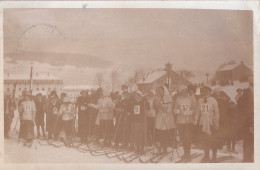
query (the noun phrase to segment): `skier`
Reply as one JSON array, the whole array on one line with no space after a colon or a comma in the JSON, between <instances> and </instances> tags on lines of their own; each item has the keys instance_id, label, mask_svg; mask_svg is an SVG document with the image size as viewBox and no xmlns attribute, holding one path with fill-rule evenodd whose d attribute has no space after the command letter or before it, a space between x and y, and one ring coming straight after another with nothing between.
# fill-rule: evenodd
<instances>
[{"instance_id":1,"label":"skier","mask_svg":"<svg viewBox=\"0 0 260 170\"><path fill-rule=\"evenodd\" d=\"M177 97L174 109L174 113L176 114L177 118L176 122L177 124L179 135L182 142L183 147L184 151L183 159L187 161L190 161L190 154L191 146L192 132L195 114L196 114L197 104L196 99L194 95L189 95L188 90L188 89L185 85L181 85L178 89L178 97Z\"/></svg>"},{"instance_id":2,"label":"skier","mask_svg":"<svg viewBox=\"0 0 260 170\"><path fill-rule=\"evenodd\" d=\"M133 105L132 105L130 114L132 121L130 131L131 142L132 146L135 146L135 149L137 153L142 154L144 150L145 140L145 112L146 108L145 107L149 105L145 104L145 100L143 98L142 92L138 90L134 92L134 100Z\"/></svg>"},{"instance_id":3,"label":"skier","mask_svg":"<svg viewBox=\"0 0 260 170\"><path fill-rule=\"evenodd\" d=\"M219 128L219 110L217 101L211 96L210 97L211 92L211 88L208 86L203 86L201 89L201 93L202 97L198 100L198 105L197 112L195 118L195 123L198 123L201 129L203 139L204 151L205 156L202 160L202 162L210 162L209 149L212 149L212 157L211 162L215 162L216 161L217 151L218 146L215 142L214 136Z\"/></svg>"},{"instance_id":4,"label":"skier","mask_svg":"<svg viewBox=\"0 0 260 170\"><path fill-rule=\"evenodd\" d=\"M94 108L90 107L88 109L90 113L90 136L96 137L97 139L98 135L99 127L100 126L96 125L96 121L98 113L98 110ZM92 104L97 105L98 101L101 96L102 90L103 89L99 88L95 91L94 90L91 92L90 99L90 104Z\"/></svg>"},{"instance_id":5,"label":"skier","mask_svg":"<svg viewBox=\"0 0 260 170\"><path fill-rule=\"evenodd\" d=\"M78 118L78 134L80 138L81 136L81 141L84 142L86 141L89 136L90 138L90 128L89 130L90 124L90 113L87 105L89 104L90 100L88 93L86 90L82 90L80 94L82 95L77 100Z\"/></svg>"},{"instance_id":6,"label":"skier","mask_svg":"<svg viewBox=\"0 0 260 170\"><path fill-rule=\"evenodd\" d=\"M42 94L40 93L39 92L36 96L36 100L33 102L35 102L36 110L36 115L35 122L37 129L37 138L40 138L41 134L40 136L40 128L41 128L44 139L46 137L44 123L44 108L45 103L42 98Z\"/></svg>"},{"instance_id":7,"label":"skier","mask_svg":"<svg viewBox=\"0 0 260 170\"><path fill-rule=\"evenodd\" d=\"M11 124L14 116L14 112L16 109L16 105L14 99L9 96L5 96L4 101L4 137L7 138L9 137L8 134L9 133Z\"/></svg>"},{"instance_id":8,"label":"skier","mask_svg":"<svg viewBox=\"0 0 260 170\"><path fill-rule=\"evenodd\" d=\"M60 107L60 109L58 115L61 116L61 129L60 136L61 134L61 139L64 143L66 146L70 146L72 141L72 137L74 130L74 123L76 111L76 109L74 105L70 103L68 96L63 99L63 102Z\"/></svg>"},{"instance_id":9,"label":"skier","mask_svg":"<svg viewBox=\"0 0 260 170\"><path fill-rule=\"evenodd\" d=\"M130 101L130 94L126 91L124 91L121 98L121 96L118 96L118 105L115 105L116 111L117 109L117 119L115 127L116 127L115 132L117 134L114 134L116 146L120 146L119 145L120 142L124 148L128 147L130 143L130 112L131 108Z\"/></svg>"},{"instance_id":10,"label":"skier","mask_svg":"<svg viewBox=\"0 0 260 170\"><path fill-rule=\"evenodd\" d=\"M101 94L101 98L99 98L97 105L93 104L91 104L87 105L98 110L98 116L97 114L96 124L99 125L99 136L98 134L99 139L99 143L102 144L109 146L112 138L113 130L114 126L113 121L113 110L115 106L115 105L109 96L109 95L108 91L103 91Z\"/></svg>"},{"instance_id":11,"label":"skier","mask_svg":"<svg viewBox=\"0 0 260 170\"><path fill-rule=\"evenodd\" d=\"M155 112L156 112L154 108L154 99L156 95L156 91L155 90L151 90L147 95L145 100L147 101L146 117L147 125L147 131L148 139L150 140L146 141L150 144L152 144L152 143L154 139L154 132L155 116Z\"/></svg>"},{"instance_id":12,"label":"skier","mask_svg":"<svg viewBox=\"0 0 260 170\"><path fill-rule=\"evenodd\" d=\"M48 132L48 139L52 139L54 138L55 142L58 138L59 134L60 121L61 123L60 116L59 118L58 114L60 107L60 103L59 103L56 95L54 95L50 97L49 102L46 106L45 110L46 116L46 128Z\"/></svg>"},{"instance_id":13,"label":"skier","mask_svg":"<svg viewBox=\"0 0 260 170\"><path fill-rule=\"evenodd\" d=\"M19 136L19 140L22 138L23 139L27 138L25 136L25 131L22 115L22 110L19 109L19 107L21 104L25 99L25 91L22 91L22 95L19 101L18 102L18 107L19 117L18 117L20 120L20 125Z\"/></svg>"},{"instance_id":14,"label":"skier","mask_svg":"<svg viewBox=\"0 0 260 170\"><path fill-rule=\"evenodd\" d=\"M253 162L254 160L254 82L253 75L250 75L248 79L249 84L248 88L243 90L243 95L238 99L237 106L238 112L237 119L238 117L237 128L237 136L239 133L243 140L243 162Z\"/></svg>"},{"instance_id":15,"label":"skier","mask_svg":"<svg viewBox=\"0 0 260 170\"><path fill-rule=\"evenodd\" d=\"M175 138L175 129L176 127L173 115L173 101L171 96L168 90L165 86L159 86L157 90L157 95L154 100L154 107L156 111L155 122L155 137L156 145L160 154L162 152L164 153L168 152L167 151L167 147L169 146L173 146L173 142Z\"/></svg>"},{"instance_id":16,"label":"skier","mask_svg":"<svg viewBox=\"0 0 260 170\"><path fill-rule=\"evenodd\" d=\"M25 147L28 143L28 147L31 147L32 145L33 140L34 136L34 125L36 113L36 109L34 101L33 101L30 99L31 95L29 92L25 92L25 97L23 102L21 102L18 108L20 113L21 113L21 117L23 121L24 130L25 136L26 141L25 141L24 145Z\"/></svg>"},{"instance_id":17,"label":"skier","mask_svg":"<svg viewBox=\"0 0 260 170\"><path fill-rule=\"evenodd\" d=\"M125 89L123 92L123 96L122 103L124 111L124 147L129 150L132 151L134 150L134 146L131 145L130 135L131 131L130 130L132 122L132 117L130 115L133 104L134 98L133 100L133 95L131 94Z\"/></svg>"}]
</instances>

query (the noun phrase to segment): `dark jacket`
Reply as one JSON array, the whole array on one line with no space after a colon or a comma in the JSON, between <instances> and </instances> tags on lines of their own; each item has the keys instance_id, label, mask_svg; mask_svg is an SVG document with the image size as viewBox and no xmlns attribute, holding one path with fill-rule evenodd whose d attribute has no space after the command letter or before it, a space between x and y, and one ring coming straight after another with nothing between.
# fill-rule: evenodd
<instances>
[{"instance_id":1,"label":"dark jacket","mask_svg":"<svg viewBox=\"0 0 260 170\"><path fill-rule=\"evenodd\" d=\"M88 111L89 110L87 105L90 103L90 98L91 97L87 96L86 97L80 96L77 101L78 112L81 113L87 113Z\"/></svg>"},{"instance_id":2,"label":"dark jacket","mask_svg":"<svg viewBox=\"0 0 260 170\"><path fill-rule=\"evenodd\" d=\"M242 135L244 136L249 131L249 127L254 127L254 95L252 91L248 88L249 89L245 89L242 96L238 99L237 106L237 124L238 132Z\"/></svg>"}]
</instances>

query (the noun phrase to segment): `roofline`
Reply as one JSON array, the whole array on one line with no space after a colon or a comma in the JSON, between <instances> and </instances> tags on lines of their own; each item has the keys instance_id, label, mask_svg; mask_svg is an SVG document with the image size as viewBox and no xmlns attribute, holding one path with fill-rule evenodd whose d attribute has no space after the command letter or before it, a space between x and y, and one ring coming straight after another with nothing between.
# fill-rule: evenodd
<instances>
[{"instance_id":1,"label":"roofline","mask_svg":"<svg viewBox=\"0 0 260 170\"><path fill-rule=\"evenodd\" d=\"M135 83L138 84L152 84L153 83L157 80L163 76L164 76L168 73L166 73L160 77L149 83Z\"/></svg>"},{"instance_id":2,"label":"roofline","mask_svg":"<svg viewBox=\"0 0 260 170\"><path fill-rule=\"evenodd\" d=\"M193 83L185 78L184 78L176 72L172 70L170 71L172 72L183 78L186 82L187 80L187 83L193 84ZM151 84L155 82L157 80L162 77L162 76L160 77L149 83L137 83L138 85L141 84ZM167 74L166 72L163 76L168 75Z\"/></svg>"},{"instance_id":3,"label":"roofline","mask_svg":"<svg viewBox=\"0 0 260 170\"><path fill-rule=\"evenodd\" d=\"M232 69L224 70L220 70L222 69L217 70L217 72L220 71L231 71L235 69L240 66L241 66L241 64L238 64L237 66ZM249 69L252 70L250 67L244 64L242 65Z\"/></svg>"}]
</instances>

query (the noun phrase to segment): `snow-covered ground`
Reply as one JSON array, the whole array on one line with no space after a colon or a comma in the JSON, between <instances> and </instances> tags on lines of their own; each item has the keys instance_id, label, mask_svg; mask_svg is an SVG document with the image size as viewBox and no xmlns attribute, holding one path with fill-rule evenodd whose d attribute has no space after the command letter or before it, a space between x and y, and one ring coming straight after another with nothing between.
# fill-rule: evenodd
<instances>
[{"instance_id":1,"label":"snow-covered ground","mask_svg":"<svg viewBox=\"0 0 260 170\"><path fill-rule=\"evenodd\" d=\"M108 158L104 155L100 156L92 156L89 152L83 153L71 147L70 148L63 146L59 148L53 147L55 146L48 145L46 141L40 140L40 143L35 139L31 148L25 147L24 148L22 140L18 145L18 139L17 135L14 131L10 133L10 138L4 140L5 152L4 157L5 163L125 163L117 159L116 157L112 158ZM183 150L181 146L177 150L172 153L169 154L160 161L160 163L172 163L177 162L180 158L179 156L183 155ZM222 161L222 162L226 162L233 163L242 161L242 145L240 140L236 146L236 150L239 153L230 153L235 158ZM193 159L192 162L196 163L200 162L204 155L202 150L193 147L191 153L200 153L201 155ZM225 151L225 146L223 150L218 150L218 158L226 157L231 155ZM145 155L141 157L145 160L152 156L152 150ZM140 163L138 158L131 163ZM113 153L108 156L116 156ZM168 148L168 151L171 152L171 148ZM126 154L125 157L131 154Z\"/></svg>"}]
</instances>

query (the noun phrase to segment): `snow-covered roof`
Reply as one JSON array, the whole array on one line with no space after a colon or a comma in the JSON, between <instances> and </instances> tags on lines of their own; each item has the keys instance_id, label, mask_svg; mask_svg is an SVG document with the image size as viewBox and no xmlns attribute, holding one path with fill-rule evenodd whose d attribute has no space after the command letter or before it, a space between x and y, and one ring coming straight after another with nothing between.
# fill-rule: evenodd
<instances>
[{"instance_id":1,"label":"snow-covered roof","mask_svg":"<svg viewBox=\"0 0 260 170\"><path fill-rule=\"evenodd\" d=\"M4 80L30 80L30 75L28 74L8 74L10 75L6 75L4 76ZM32 79L35 80L61 80L61 79L53 75L49 74L33 74Z\"/></svg>"},{"instance_id":2,"label":"snow-covered roof","mask_svg":"<svg viewBox=\"0 0 260 170\"><path fill-rule=\"evenodd\" d=\"M243 66L250 68L249 66L243 63L244 64L239 63L241 64L233 64L227 65L224 67L218 70L219 71L225 71L232 70L241 65L245 65Z\"/></svg>"},{"instance_id":3,"label":"snow-covered roof","mask_svg":"<svg viewBox=\"0 0 260 170\"><path fill-rule=\"evenodd\" d=\"M146 77L144 81L143 79L136 83L138 84L142 84L151 83L158 79L159 78L165 75L167 73L164 71L156 71L149 73L147 77Z\"/></svg>"},{"instance_id":4,"label":"snow-covered roof","mask_svg":"<svg viewBox=\"0 0 260 170\"><path fill-rule=\"evenodd\" d=\"M67 85L66 87L65 85L63 89L66 90L82 90L89 89L98 88L98 86L94 85Z\"/></svg>"}]
</instances>

